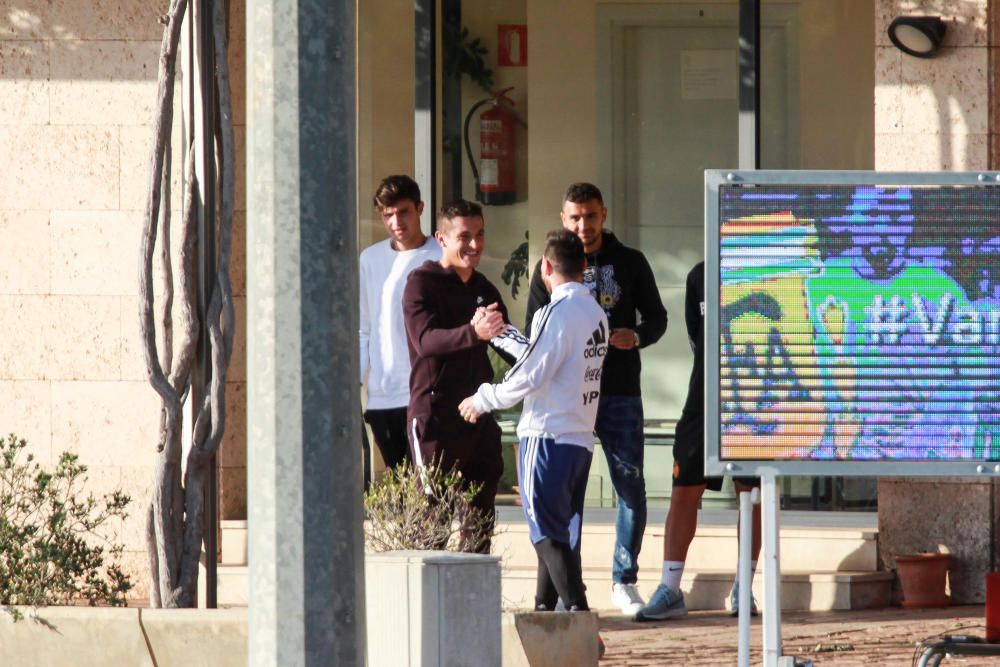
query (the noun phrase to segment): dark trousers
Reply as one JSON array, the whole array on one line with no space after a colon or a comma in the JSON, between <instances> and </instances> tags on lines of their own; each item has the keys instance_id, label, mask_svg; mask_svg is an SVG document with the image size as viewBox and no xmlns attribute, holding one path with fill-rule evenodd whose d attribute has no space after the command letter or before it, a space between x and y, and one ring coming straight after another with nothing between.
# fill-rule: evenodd
<instances>
[{"instance_id":1,"label":"dark trousers","mask_svg":"<svg viewBox=\"0 0 1000 667\"><path fill-rule=\"evenodd\" d=\"M481 488L470 503L482 512L488 523L490 535L495 523L495 501L499 480L504 470L500 444L501 430L491 415L482 415L476 424L470 424L459 418L456 407L453 417L411 417L408 433L411 438L411 449L417 467L435 465L444 471L454 469L460 472L464 482L478 484ZM485 553L490 553L491 543L488 539L478 551ZM448 415L453 411L441 410Z\"/></svg>"},{"instance_id":2,"label":"dark trousers","mask_svg":"<svg viewBox=\"0 0 1000 667\"><path fill-rule=\"evenodd\" d=\"M392 468L404 463L413 463L410 456L409 441L407 431L406 407L368 410L364 413L365 422L370 425L375 443L387 468Z\"/></svg>"},{"instance_id":3,"label":"dark trousers","mask_svg":"<svg viewBox=\"0 0 1000 667\"><path fill-rule=\"evenodd\" d=\"M566 611L582 611L589 610L583 582L581 564L579 556L568 544L547 538L534 544L538 560L535 601L535 611L554 611L558 598L562 598Z\"/></svg>"}]
</instances>

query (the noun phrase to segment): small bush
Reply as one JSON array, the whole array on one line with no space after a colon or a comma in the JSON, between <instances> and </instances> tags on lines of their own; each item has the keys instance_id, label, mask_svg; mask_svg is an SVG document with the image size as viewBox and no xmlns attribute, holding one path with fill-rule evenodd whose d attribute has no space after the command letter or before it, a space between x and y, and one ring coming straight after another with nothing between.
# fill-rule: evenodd
<instances>
[{"instance_id":1,"label":"small bush","mask_svg":"<svg viewBox=\"0 0 1000 667\"><path fill-rule=\"evenodd\" d=\"M53 470L44 470L25 449L27 442L11 434L6 439L0 438L0 602L17 618L21 617L11 605L45 606L86 600L90 604L126 605L125 595L132 587L129 577L121 570L117 562L123 547L109 539L106 525L113 519L125 519L130 498L118 490L98 498L84 491L87 469L73 453L63 453Z\"/></svg>"},{"instance_id":2,"label":"small bush","mask_svg":"<svg viewBox=\"0 0 1000 667\"><path fill-rule=\"evenodd\" d=\"M366 546L369 551L378 552L402 550L438 550L478 552L490 539L494 522L471 503L481 486L477 484L465 485L460 473L454 470L445 472L436 466L426 466L420 474L412 466L401 465L388 471L382 479L371 486L364 499L366 519Z\"/></svg>"}]
</instances>

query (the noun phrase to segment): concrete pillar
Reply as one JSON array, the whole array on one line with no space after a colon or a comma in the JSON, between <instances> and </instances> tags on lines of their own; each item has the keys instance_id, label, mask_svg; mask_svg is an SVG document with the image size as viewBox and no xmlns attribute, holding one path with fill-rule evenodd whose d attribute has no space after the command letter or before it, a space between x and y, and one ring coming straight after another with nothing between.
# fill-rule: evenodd
<instances>
[{"instance_id":1,"label":"concrete pillar","mask_svg":"<svg viewBox=\"0 0 1000 667\"><path fill-rule=\"evenodd\" d=\"M247 4L248 166L247 170L248 210L248 488L250 595L250 664L255 666L364 665L365 661L357 330L357 300L354 1L258 0Z\"/></svg>"},{"instance_id":2,"label":"concrete pillar","mask_svg":"<svg viewBox=\"0 0 1000 667\"><path fill-rule=\"evenodd\" d=\"M991 79L994 74L996 28L988 28L996 22L994 0L970 0L944 3L933 0L876 0L875 33L875 167L882 171L934 171L990 169L998 166L990 148L996 144ZM949 574L953 601L960 604L984 601L984 574L992 567L996 551L995 506L995 481L981 479L883 478L878 487L880 554L887 567L894 567L894 555L945 548L953 552ZM939 15L948 25L943 50L933 59L908 57L891 45L887 35L888 24L898 15Z\"/></svg>"},{"instance_id":3,"label":"concrete pillar","mask_svg":"<svg viewBox=\"0 0 1000 667\"><path fill-rule=\"evenodd\" d=\"M991 542L997 538L993 524L994 481L988 479L962 478L881 478L878 485L879 541L880 556L887 567L895 567L895 555L931 551L946 550L950 552L949 577L952 602L958 604L982 603L985 598L985 573L991 570ZM896 585L893 598L898 602L901 593Z\"/></svg>"}]
</instances>

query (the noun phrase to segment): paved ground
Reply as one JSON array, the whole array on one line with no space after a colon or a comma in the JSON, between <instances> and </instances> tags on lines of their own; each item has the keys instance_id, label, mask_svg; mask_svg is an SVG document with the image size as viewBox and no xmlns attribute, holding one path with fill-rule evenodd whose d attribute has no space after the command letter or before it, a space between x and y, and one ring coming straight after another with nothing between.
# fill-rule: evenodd
<instances>
[{"instance_id":1,"label":"paved ground","mask_svg":"<svg viewBox=\"0 0 1000 667\"><path fill-rule=\"evenodd\" d=\"M785 654L809 659L818 667L827 665L876 667L915 665L914 651L916 644L923 639L946 634L985 635L983 606L963 606L932 610L905 610L898 608L869 611L841 612L785 612L782 618L782 633ZM619 615L603 612L600 620L601 632L608 651L600 666L644 666L735 665L737 661L737 621L720 611L693 612L684 618L658 622L634 623ZM944 661L943 665L1000 665L1000 658L954 656ZM761 665L761 627L759 617L754 619L751 632L752 664Z\"/></svg>"}]
</instances>

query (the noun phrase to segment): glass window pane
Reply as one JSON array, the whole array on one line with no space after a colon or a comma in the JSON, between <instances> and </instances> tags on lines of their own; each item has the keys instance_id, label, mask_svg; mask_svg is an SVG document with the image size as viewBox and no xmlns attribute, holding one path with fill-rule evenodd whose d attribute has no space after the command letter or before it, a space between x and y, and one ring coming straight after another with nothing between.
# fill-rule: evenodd
<instances>
[{"instance_id":1,"label":"glass window pane","mask_svg":"<svg viewBox=\"0 0 1000 667\"><path fill-rule=\"evenodd\" d=\"M498 190L507 203L486 205L487 243L481 269L500 289L516 323L523 324L528 281L546 231L558 227L562 193L570 182L590 181L601 187L610 213L605 227L647 256L672 322L663 339L643 351L642 388L647 425L646 476L651 504L665 504L670 492L672 428L685 399L692 360L683 320L684 277L703 256L703 169L737 166L737 3L693 2L627 3L572 0L557 2L441 0L438 201L495 193L501 170L509 168L513 181ZM871 169L874 163L874 0L847 3L801 0L763 3L761 36L762 166L766 168ZM380 177L393 172L413 173L413 44L403 26L413 23L413 3L390 1L359 4L359 150L362 247L383 236L366 200ZM841 479L786 488L788 503L862 507L874 497L870 485L851 486ZM506 88L515 125L511 150L490 144L492 92ZM596 505L612 502L606 464L597 453L589 496Z\"/></svg>"}]
</instances>

